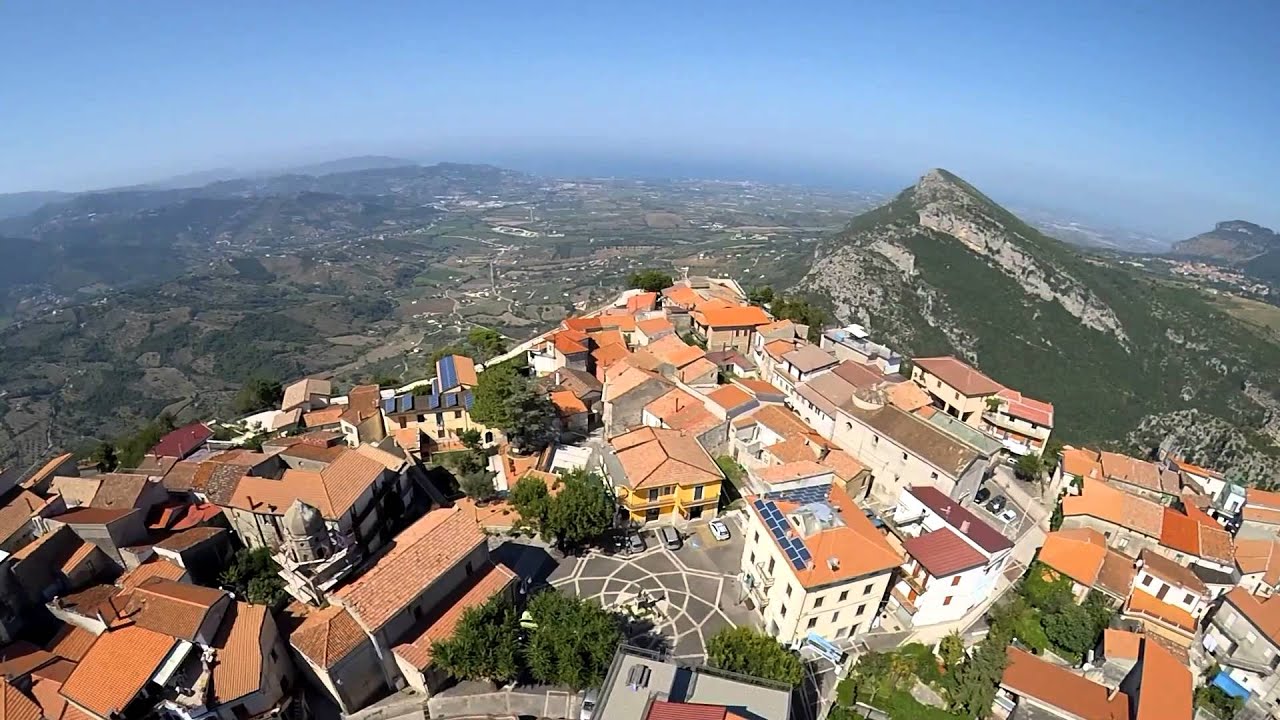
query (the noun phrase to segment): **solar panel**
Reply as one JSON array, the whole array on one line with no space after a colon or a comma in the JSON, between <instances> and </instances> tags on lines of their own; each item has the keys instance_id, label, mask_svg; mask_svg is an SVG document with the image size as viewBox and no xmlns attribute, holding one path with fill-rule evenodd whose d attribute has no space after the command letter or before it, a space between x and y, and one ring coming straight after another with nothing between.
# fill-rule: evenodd
<instances>
[{"instance_id":1,"label":"solar panel","mask_svg":"<svg viewBox=\"0 0 1280 720\"><path fill-rule=\"evenodd\" d=\"M427 409L431 410L435 410L439 408L440 404L440 396L434 394L427 397Z\"/></svg>"},{"instance_id":2,"label":"solar panel","mask_svg":"<svg viewBox=\"0 0 1280 720\"><path fill-rule=\"evenodd\" d=\"M449 355L440 359L437 364L437 374L440 380L441 389L446 390L455 387L458 383L456 368L453 355Z\"/></svg>"},{"instance_id":3,"label":"solar panel","mask_svg":"<svg viewBox=\"0 0 1280 720\"><path fill-rule=\"evenodd\" d=\"M445 408L451 408L456 405L458 400L456 394L452 393L443 396L443 404Z\"/></svg>"},{"instance_id":4,"label":"solar panel","mask_svg":"<svg viewBox=\"0 0 1280 720\"><path fill-rule=\"evenodd\" d=\"M756 509L762 513L764 512L765 505L762 500L757 499L752 503Z\"/></svg>"},{"instance_id":5,"label":"solar panel","mask_svg":"<svg viewBox=\"0 0 1280 720\"><path fill-rule=\"evenodd\" d=\"M396 412L396 399L393 397L382 400L382 409L384 413L392 413Z\"/></svg>"},{"instance_id":6,"label":"solar panel","mask_svg":"<svg viewBox=\"0 0 1280 720\"><path fill-rule=\"evenodd\" d=\"M463 400L465 407L469 410L472 406L474 402L474 395L469 391L463 393Z\"/></svg>"},{"instance_id":7,"label":"solar panel","mask_svg":"<svg viewBox=\"0 0 1280 720\"><path fill-rule=\"evenodd\" d=\"M413 395L403 395L395 399L399 410L399 412L408 412L412 410L413 404Z\"/></svg>"}]
</instances>

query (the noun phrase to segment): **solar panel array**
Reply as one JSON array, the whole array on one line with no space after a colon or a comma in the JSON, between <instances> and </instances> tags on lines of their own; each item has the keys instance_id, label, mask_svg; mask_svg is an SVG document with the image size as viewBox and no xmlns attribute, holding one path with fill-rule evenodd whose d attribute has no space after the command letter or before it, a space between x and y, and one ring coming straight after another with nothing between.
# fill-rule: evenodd
<instances>
[{"instance_id":1,"label":"solar panel array","mask_svg":"<svg viewBox=\"0 0 1280 720\"><path fill-rule=\"evenodd\" d=\"M472 391L462 391L443 394L418 395L408 394L382 400L382 410L388 414L398 413L425 412L432 412L455 409L464 407L469 410L475 401Z\"/></svg>"},{"instance_id":2,"label":"solar panel array","mask_svg":"<svg viewBox=\"0 0 1280 720\"><path fill-rule=\"evenodd\" d=\"M782 513L771 500L763 499L756 499L754 505L764 521L768 529L783 550L793 567L798 570L806 568L812 559L811 553L804 544L802 539L788 536L789 523Z\"/></svg>"},{"instance_id":3,"label":"solar panel array","mask_svg":"<svg viewBox=\"0 0 1280 720\"><path fill-rule=\"evenodd\" d=\"M457 371L453 355L448 355L437 361L437 376L439 380L439 388L442 390L447 390L459 385Z\"/></svg>"},{"instance_id":4,"label":"solar panel array","mask_svg":"<svg viewBox=\"0 0 1280 720\"><path fill-rule=\"evenodd\" d=\"M771 492L764 495L765 499L787 501L802 504L825 502L829 497L831 487L828 483L821 485Z\"/></svg>"}]
</instances>

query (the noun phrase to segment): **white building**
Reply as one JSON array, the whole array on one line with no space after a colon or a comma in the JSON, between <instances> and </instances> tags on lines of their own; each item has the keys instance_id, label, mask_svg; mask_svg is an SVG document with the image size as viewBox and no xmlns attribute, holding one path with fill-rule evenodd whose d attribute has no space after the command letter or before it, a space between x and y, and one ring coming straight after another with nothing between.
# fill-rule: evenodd
<instances>
[{"instance_id":1,"label":"white building","mask_svg":"<svg viewBox=\"0 0 1280 720\"><path fill-rule=\"evenodd\" d=\"M890 607L904 624L922 626L958 620L990 596L1012 553L1013 542L998 531L948 497L934 486L913 486L903 492L893 512L894 522L906 536L903 545L908 556L901 575L891 592Z\"/></svg>"},{"instance_id":2,"label":"white building","mask_svg":"<svg viewBox=\"0 0 1280 720\"><path fill-rule=\"evenodd\" d=\"M767 632L784 644L800 644L810 633L827 640L853 637L869 630L885 596L894 569L901 563L901 557L843 489L831 485L763 496L749 496L745 544L741 564L748 601L760 612Z\"/></svg>"}]
</instances>

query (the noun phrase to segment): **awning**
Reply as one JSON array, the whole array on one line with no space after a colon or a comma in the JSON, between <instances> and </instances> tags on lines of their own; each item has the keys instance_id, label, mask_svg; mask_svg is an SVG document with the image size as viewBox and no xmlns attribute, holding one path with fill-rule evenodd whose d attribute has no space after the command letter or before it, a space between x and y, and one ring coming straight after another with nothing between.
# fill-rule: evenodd
<instances>
[{"instance_id":1,"label":"awning","mask_svg":"<svg viewBox=\"0 0 1280 720\"><path fill-rule=\"evenodd\" d=\"M1246 699L1251 695L1250 691L1235 680L1229 675L1227 671L1220 671L1213 681L1213 685L1218 687L1231 696Z\"/></svg>"}]
</instances>

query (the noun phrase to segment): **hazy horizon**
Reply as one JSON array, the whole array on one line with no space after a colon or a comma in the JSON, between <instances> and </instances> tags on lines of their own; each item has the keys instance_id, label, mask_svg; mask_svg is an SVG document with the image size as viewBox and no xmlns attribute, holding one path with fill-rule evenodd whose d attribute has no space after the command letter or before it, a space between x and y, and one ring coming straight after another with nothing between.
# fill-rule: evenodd
<instances>
[{"instance_id":1,"label":"hazy horizon","mask_svg":"<svg viewBox=\"0 0 1280 720\"><path fill-rule=\"evenodd\" d=\"M121 7L72 2L49 6L7 6L0 11L0 44L14 59L0 67L0 98L6 109L6 132L0 139L0 192L94 189L151 182L221 166L250 171L374 153L434 161L483 162L546 173L548 168L619 168L613 175L715 176L840 186L891 192L933 167L948 168L1008 205L1044 208L1177 239L1232 218L1280 226L1279 146L1269 125L1280 101L1269 71L1280 64L1280 48L1267 34L1280 16L1280 5L1242 2L1222 9L1175 1L1146 12L1095 1L1055 7L1002 2L956 7L815 5L802 10L739 3L689 6L669 2L609 9L496 3L470 7L399 4L338 8L281 2L263 7L235 1L213 7L142 2Z\"/></svg>"}]
</instances>

